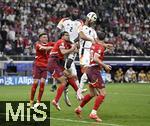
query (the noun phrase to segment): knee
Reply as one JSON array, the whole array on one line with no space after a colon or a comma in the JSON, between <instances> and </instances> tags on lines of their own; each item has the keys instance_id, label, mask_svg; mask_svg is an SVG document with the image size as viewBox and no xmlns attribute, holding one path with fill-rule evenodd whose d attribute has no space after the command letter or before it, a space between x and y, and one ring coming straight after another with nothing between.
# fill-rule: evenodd
<instances>
[{"instance_id":1,"label":"knee","mask_svg":"<svg viewBox=\"0 0 150 126\"><path fill-rule=\"evenodd\" d=\"M92 93L92 94L89 95L92 97L94 97L96 95Z\"/></svg>"},{"instance_id":2,"label":"knee","mask_svg":"<svg viewBox=\"0 0 150 126\"><path fill-rule=\"evenodd\" d=\"M94 97L95 95L94 91L93 93L92 91L90 94L91 97Z\"/></svg>"},{"instance_id":3,"label":"knee","mask_svg":"<svg viewBox=\"0 0 150 126\"><path fill-rule=\"evenodd\" d=\"M101 94L102 96L106 97L107 93L106 95L106 91L105 91L101 92Z\"/></svg>"},{"instance_id":4,"label":"knee","mask_svg":"<svg viewBox=\"0 0 150 126\"><path fill-rule=\"evenodd\" d=\"M66 85L67 84L66 77L64 76L58 79L58 80L61 84Z\"/></svg>"},{"instance_id":5,"label":"knee","mask_svg":"<svg viewBox=\"0 0 150 126\"><path fill-rule=\"evenodd\" d=\"M45 88L40 88L40 92L41 90L43 93L44 89Z\"/></svg>"},{"instance_id":6,"label":"knee","mask_svg":"<svg viewBox=\"0 0 150 126\"><path fill-rule=\"evenodd\" d=\"M33 84L36 85L38 84L38 79L34 79Z\"/></svg>"}]
</instances>

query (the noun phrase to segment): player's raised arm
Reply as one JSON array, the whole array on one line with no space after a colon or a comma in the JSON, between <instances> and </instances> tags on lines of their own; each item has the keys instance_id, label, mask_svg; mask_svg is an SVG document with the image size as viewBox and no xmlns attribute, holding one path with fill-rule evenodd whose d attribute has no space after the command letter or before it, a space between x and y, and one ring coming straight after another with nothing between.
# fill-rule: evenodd
<instances>
[{"instance_id":1,"label":"player's raised arm","mask_svg":"<svg viewBox=\"0 0 150 126\"><path fill-rule=\"evenodd\" d=\"M98 32L98 37L94 40L98 43L101 44L106 48L112 48L114 46L111 44L106 44L104 41L106 34L104 32L100 32L99 34Z\"/></svg>"},{"instance_id":2,"label":"player's raised arm","mask_svg":"<svg viewBox=\"0 0 150 126\"><path fill-rule=\"evenodd\" d=\"M90 42L95 43L94 41L95 40L91 38L86 36L83 32L84 31L80 31L79 34L80 38L86 41L92 41Z\"/></svg>"},{"instance_id":3,"label":"player's raised arm","mask_svg":"<svg viewBox=\"0 0 150 126\"><path fill-rule=\"evenodd\" d=\"M58 24L57 27L57 31L58 29L61 30L64 28L64 21L70 19L68 18L62 18Z\"/></svg>"}]
</instances>

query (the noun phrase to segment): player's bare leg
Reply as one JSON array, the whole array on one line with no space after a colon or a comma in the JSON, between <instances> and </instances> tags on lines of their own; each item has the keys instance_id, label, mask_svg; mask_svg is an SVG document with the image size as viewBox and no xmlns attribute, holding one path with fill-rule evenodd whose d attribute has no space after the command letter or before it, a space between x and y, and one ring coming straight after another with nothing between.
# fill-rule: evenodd
<instances>
[{"instance_id":1,"label":"player's bare leg","mask_svg":"<svg viewBox=\"0 0 150 126\"><path fill-rule=\"evenodd\" d=\"M82 93L86 92L88 90L86 88L84 89L83 90L84 84L88 82L88 78L86 73L87 69L87 67L83 66L81 69L82 74L83 73L81 77L79 86L82 91Z\"/></svg>"}]
</instances>

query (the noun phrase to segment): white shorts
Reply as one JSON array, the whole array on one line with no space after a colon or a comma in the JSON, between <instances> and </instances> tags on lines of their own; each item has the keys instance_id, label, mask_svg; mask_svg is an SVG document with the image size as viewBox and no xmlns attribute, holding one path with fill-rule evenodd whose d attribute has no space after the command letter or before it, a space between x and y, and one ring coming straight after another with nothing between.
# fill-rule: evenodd
<instances>
[{"instance_id":1,"label":"white shorts","mask_svg":"<svg viewBox=\"0 0 150 126\"><path fill-rule=\"evenodd\" d=\"M71 73L73 75L77 76L77 72L74 61L76 57L77 53L72 53L68 55L68 58L73 60L73 61L70 68L68 69ZM66 67L66 62L65 65Z\"/></svg>"},{"instance_id":2,"label":"white shorts","mask_svg":"<svg viewBox=\"0 0 150 126\"><path fill-rule=\"evenodd\" d=\"M70 53L68 56L69 59L75 60L77 53L72 52L74 53Z\"/></svg>"},{"instance_id":3,"label":"white shorts","mask_svg":"<svg viewBox=\"0 0 150 126\"><path fill-rule=\"evenodd\" d=\"M70 74L77 76L77 72L74 61L73 61L70 68L69 67L69 71L72 73Z\"/></svg>"},{"instance_id":4,"label":"white shorts","mask_svg":"<svg viewBox=\"0 0 150 126\"><path fill-rule=\"evenodd\" d=\"M80 65L85 66L89 66L90 64L90 49L85 49L84 52L83 56L80 57Z\"/></svg>"}]
</instances>

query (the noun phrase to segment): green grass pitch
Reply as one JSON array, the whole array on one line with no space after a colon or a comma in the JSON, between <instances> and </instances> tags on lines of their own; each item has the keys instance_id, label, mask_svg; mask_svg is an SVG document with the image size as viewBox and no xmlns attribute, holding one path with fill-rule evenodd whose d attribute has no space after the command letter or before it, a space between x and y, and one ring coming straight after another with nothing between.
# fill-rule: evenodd
<instances>
[{"instance_id":1,"label":"green grass pitch","mask_svg":"<svg viewBox=\"0 0 150 126\"><path fill-rule=\"evenodd\" d=\"M150 126L150 84L107 84L106 87L107 95L105 100L101 107L98 111L98 115L100 115L103 120L101 124L89 119L88 116L91 111L93 104L93 100L89 103L87 104L83 110L82 117L82 119L77 118L77 117L74 113L74 109L79 105L79 101L76 99L75 92L71 89L73 88L69 87L69 94L72 104L71 108L67 106L64 101L64 97L62 96L60 103L61 109L63 110L59 111L58 111L51 105L50 109L51 119L51 126ZM0 86L0 101L27 101L29 100L31 85L29 86ZM50 85L45 86L45 91L42 100L46 101L50 101L53 99L56 92L50 92ZM38 88L37 91L38 93Z\"/></svg>"}]
</instances>

